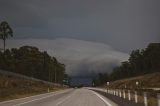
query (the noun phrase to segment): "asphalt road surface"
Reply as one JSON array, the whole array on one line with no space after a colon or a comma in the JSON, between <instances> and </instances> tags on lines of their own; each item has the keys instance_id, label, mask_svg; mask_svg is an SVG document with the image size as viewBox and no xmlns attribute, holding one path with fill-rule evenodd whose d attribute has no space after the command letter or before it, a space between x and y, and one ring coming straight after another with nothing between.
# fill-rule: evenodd
<instances>
[{"instance_id":1,"label":"asphalt road surface","mask_svg":"<svg viewBox=\"0 0 160 106\"><path fill-rule=\"evenodd\" d=\"M78 89L70 89L56 92L44 94L39 95L35 96L33 96L25 98L13 100L10 101L0 102L0 106L121 106L120 102L115 101L115 100L122 101L119 99L111 100L115 98L113 98L111 99L100 93L96 91L90 90L86 88L82 88ZM127 106L130 106L127 102L125 103L129 105ZM135 104L134 106L136 106Z\"/></svg>"}]
</instances>

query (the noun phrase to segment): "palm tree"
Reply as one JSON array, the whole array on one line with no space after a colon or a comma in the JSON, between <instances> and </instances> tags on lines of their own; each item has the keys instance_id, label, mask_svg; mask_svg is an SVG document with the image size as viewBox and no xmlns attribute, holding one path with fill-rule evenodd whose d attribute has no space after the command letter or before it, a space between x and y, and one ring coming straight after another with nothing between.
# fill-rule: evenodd
<instances>
[{"instance_id":1,"label":"palm tree","mask_svg":"<svg viewBox=\"0 0 160 106\"><path fill-rule=\"evenodd\" d=\"M0 23L0 40L1 38L4 42L4 50L5 52L6 40L9 36L13 37L13 32L11 28L7 22L5 21L4 21Z\"/></svg>"}]
</instances>

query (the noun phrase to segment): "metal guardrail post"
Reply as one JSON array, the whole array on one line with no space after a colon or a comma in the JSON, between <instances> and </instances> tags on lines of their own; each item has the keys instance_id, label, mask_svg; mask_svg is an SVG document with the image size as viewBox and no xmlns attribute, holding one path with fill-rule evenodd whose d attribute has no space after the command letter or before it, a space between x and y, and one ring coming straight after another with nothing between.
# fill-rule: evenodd
<instances>
[{"instance_id":1,"label":"metal guardrail post","mask_svg":"<svg viewBox=\"0 0 160 106\"><path fill-rule=\"evenodd\" d=\"M130 90L128 90L128 96L129 102L131 99L131 97Z\"/></svg>"},{"instance_id":2,"label":"metal guardrail post","mask_svg":"<svg viewBox=\"0 0 160 106\"><path fill-rule=\"evenodd\" d=\"M135 91L135 103L138 103L138 100L137 91Z\"/></svg>"},{"instance_id":3,"label":"metal guardrail post","mask_svg":"<svg viewBox=\"0 0 160 106\"><path fill-rule=\"evenodd\" d=\"M125 100L126 97L125 90L123 90L123 97Z\"/></svg>"},{"instance_id":4,"label":"metal guardrail post","mask_svg":"<svg viewBox=\"0 0 160 106\"><path fill-rule=\"evenodd\" d=\"M144 97L144 105L147 106L148 106L147 96L147 92L145 92L143 93Z\"/></svg>"},{"instance_id":5,"label":"metal guardrail post","mask_svg":"<svg viewBox=\"0 0 160 106\"><path fill-rule=\"evenodd\" d=\"M116 96L118 96L118 90L116 90Z\"/></svg>"},{"instance_id":6,"label":"metal guardrail post","mask_svg":"<svg viewBox=\"0 0 160 106\"><path fill-rule=\"evenodd\" d=\"M119 96L122 97L121 90L119 92Z\"/></svg>"}]
</instances>

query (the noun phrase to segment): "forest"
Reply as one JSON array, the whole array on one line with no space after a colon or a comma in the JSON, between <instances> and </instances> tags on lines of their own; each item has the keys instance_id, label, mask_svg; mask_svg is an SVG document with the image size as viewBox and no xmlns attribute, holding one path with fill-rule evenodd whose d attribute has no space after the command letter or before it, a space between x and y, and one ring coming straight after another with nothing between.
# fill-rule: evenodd
<instances>
[{"instance_id":1,"label":"forest","mask_svg":"<svg viewBox=\"0 0 160 106\"><path fill-rule=\"evenodd\" d=\"M126 61L122 62L120 66L115 67L111 73L99 73L97 78L92 81L97 85L101 85L107 82L108 81L114 81L116 80L128 78L142 75L156 72L160 72L160 43L151 43L144 49L140 49L142 50L136 49L138 50L133 50L130 55L128 61Z\"/></svg>"},{"instance_id":2,"label":"forest","mask_svg":"<svg viewBox=\"0 0 160 106\"><path fill-rule=\"evenodd\" d=\"M3 52L0 52L0 69L12 72L21 74L39 79L52 82L58 83L62 83L63 80L65 76L65 65L58 62L56 58L55 57L51 57L46 51L42 52L37 48L36 47L28 46L24 46L17 49L18 48L7 49Z\"/></svg>"}]
</instances>

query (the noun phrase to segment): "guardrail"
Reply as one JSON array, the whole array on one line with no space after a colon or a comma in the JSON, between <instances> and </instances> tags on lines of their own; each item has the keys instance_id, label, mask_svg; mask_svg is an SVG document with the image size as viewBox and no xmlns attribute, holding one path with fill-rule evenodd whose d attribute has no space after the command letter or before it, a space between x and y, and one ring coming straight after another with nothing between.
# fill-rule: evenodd
<instances>
[{"instance_id":1,"label":"guardrail","mask_svg":"<svg viewBox=\"0 0 160 106\"><path fill-rule=\"evenodd\" d=\"M30 77L16 73L11 72L2 70L0 70L0 74L3 74L4 75L17 77L23 79L31 80L36 81L43 82L43 83L55 86L59 87L63 85L56 83L54 83L50 82L38 79L31 77Z\"/></svg>"},{"instance_id":2,"label":"guardrail","mask_svg":"<svg viewBox=\"0 0 160 106\"><path fill-rule=\"evenodd\" d=\"M135 90L119 89L111 89L107 88L109 89L97 89L100 90L109 94L117 96L124 99L128 99L130 101L134 101L136 103L143 103L144 105L145 106L160 106L160 92L158 91L147 91Z\"/></svg>"}]
</instances>

